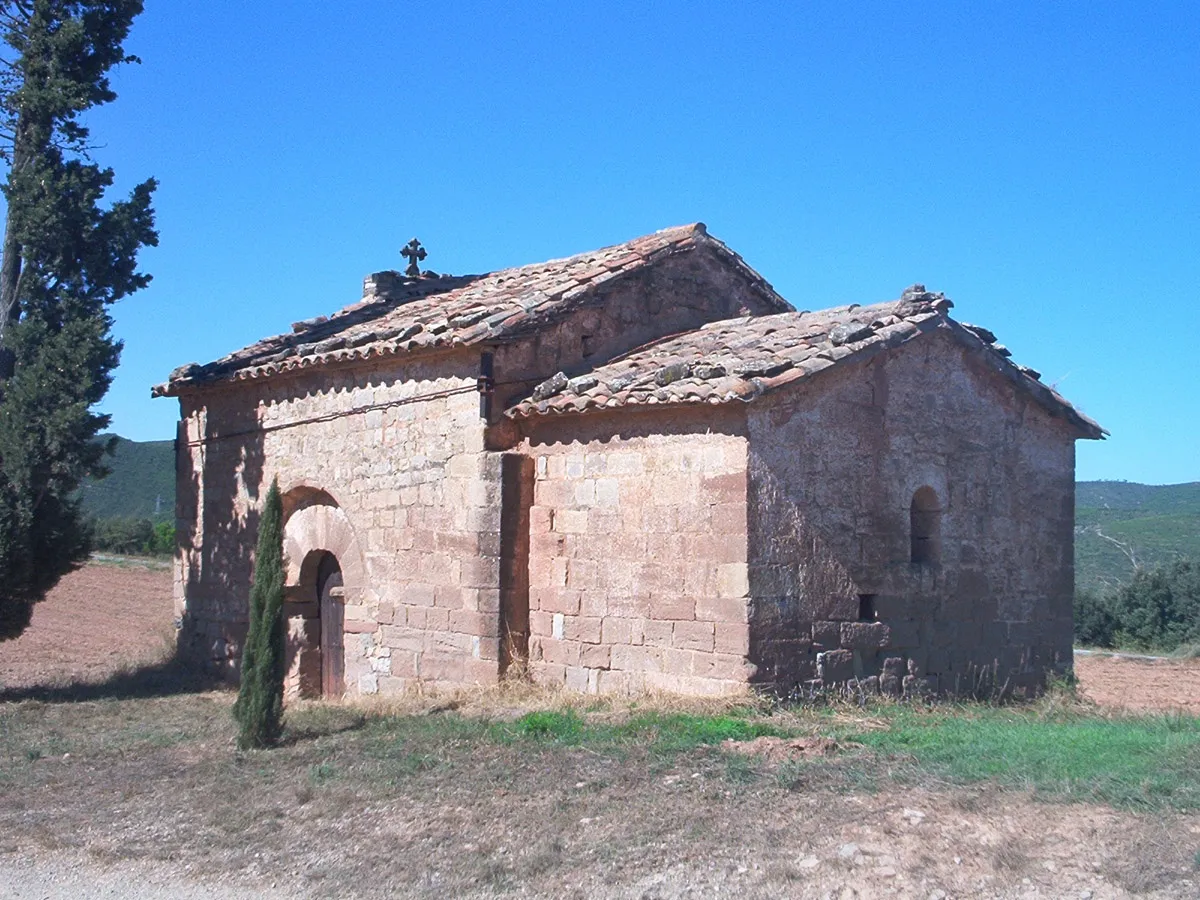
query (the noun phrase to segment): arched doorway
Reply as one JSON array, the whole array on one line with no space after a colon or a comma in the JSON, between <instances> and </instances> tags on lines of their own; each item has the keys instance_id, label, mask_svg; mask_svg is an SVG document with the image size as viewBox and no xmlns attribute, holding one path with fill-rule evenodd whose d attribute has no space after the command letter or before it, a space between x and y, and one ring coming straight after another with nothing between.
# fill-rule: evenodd
<instances>
[{"instance_id":1,"label":"arched doorway","mask_svg":"<svg viewBox=\"0 0 1200 900\"><path fill-rule=\"evenodd\" d=\"M315 589L318 600L318 614L321 696L338 699L344 692L344 602L343 575L337 559L331 552L321 552L317 565Z\"/></svg>"},{"instance_id":2,"label":"arched doorway","mask_svg":"<svg viewBox=\"0 0 1200 900\"><path fill-rule=\"evenodd\" d=\"M362 551L347 518L332 496L322 490L299 485L285 494L284 552L287 563L285 613L287 624L287 674L285 680L285 701L304 698L340 698L347 691L347 671L363 665L359 655L366 656L359 640L346 645L346 607L367 604L373 595L368 587Z\"/></svg>"}]
</instances>

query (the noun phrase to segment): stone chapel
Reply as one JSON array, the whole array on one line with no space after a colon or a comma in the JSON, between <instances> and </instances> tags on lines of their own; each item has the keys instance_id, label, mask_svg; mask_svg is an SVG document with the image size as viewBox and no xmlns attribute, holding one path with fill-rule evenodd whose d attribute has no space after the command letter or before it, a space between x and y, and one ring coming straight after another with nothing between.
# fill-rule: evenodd
<instances>
[{"instance_id":1,"label":"stone chapel","mask_svg":"<svg viewBox=\"0 0 1200 900\"><path fill-rule=\"evenodd\" d=\"M176 606L181 656L235 679L246 624L258 511L273 477L284 491L289 696L389 693L415 686L494 683L511 671L574 691L726 693L757 685L784 693L847 683L890 693L967 692L983 682L1031 690L1072 662L1074 441L1105 433L1010 355L988 330L951 319L951 301L916 284L891 302L798 312L734 252L698 224L669 229L595 252L481 275L451 276L419 271L415 241L408 271L369 275L360 301L210 363L180 367L153 393L178 398Z\"/></svg>"}]
</instances>

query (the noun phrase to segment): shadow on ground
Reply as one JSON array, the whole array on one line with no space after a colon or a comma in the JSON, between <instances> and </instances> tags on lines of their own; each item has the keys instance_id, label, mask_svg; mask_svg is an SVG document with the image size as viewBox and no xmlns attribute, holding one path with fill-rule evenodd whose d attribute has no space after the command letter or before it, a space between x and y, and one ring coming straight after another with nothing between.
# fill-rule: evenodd
<instances>
[{"instance_id":1,"label":"shadow on ground","mask_svg":"<svg viewBox=\"0 0 1200 900\"><path fill-rule=\"evenodd\" d=\"M214 690L230 689L228 684L201 673L173 657L160 663L116 673L99 682L71 681L55 684L0 688L0 702L16 702L32 700L48 703L65 703L109 699L139 699L198 693Z\"/></svg>"}]
</instances>

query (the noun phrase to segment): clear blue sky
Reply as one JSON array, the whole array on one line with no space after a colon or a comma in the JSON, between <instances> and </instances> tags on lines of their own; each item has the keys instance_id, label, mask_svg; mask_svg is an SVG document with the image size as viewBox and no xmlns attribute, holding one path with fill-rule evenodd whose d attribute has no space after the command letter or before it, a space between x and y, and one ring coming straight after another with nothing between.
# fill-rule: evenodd
<instances>
[{"instance_id":1,"label":"clear blue sky","mask_svg":"<svg viewBox=\"0 0 1200 900\"><path fill-rule=\"evenodd\" d=\"M202 362L356 300L368 272L404 266L397 249L416 234L429 250L428 267L453 273L478 272L586 251L670 225L702 220L799 308L889 299L917 280L954 298L958 319L983 324L1113 435L1108 441L1079 443L1078 476L1164 483L1200 480L1200 106L1200 6L1195 3L689 3L520 4L150 0L127 46L145 60L114 79L121 99L91 116L100 161L115 167L122 188L154 174L161 246L142 257L154 285L116 306L116 330L127 346L106 408L118 433L139 440L172 438L177 404L149 398L149 387L185 361Z\"/></svg>"}]
</instances>

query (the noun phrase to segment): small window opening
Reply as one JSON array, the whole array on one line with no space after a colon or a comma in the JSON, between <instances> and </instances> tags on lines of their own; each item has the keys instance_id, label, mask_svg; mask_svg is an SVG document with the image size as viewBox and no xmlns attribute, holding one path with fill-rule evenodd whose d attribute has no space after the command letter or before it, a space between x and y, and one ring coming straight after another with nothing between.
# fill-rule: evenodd
<instances>
[{"instance_id":1,"label":"small window opening","mask_svg":"<svg viewBox=\"0 0 1200 900\"><path fill-rule=\"evenodd\" d=\"M919 489L914 494L910 509L911 562L917 564L937 563L940 559L940 525L941 509L936 492L927 486Z\"/></svg>"},{"instance_id":2,"label":"small window opening","mask_svg":"<svg viewBox=\"0 0 1200 900\"><path fill-rule=\"evenodd\" d=\"M858 594L859 608L858 617L859 621L874 621L878 618L875 603L876 595L872 594Z\"/></svg>"},{"instance_id":3,"label":"small window opening","mask_svg":"<svg viewBox=\"0 0 1200 900\"><path fill-rule=\"evenodd\" d=\"M594 353L594 348L591 347L592 335L581 335L581 349L582 355L585 359Z\"/></svg>"}]
</instances>

